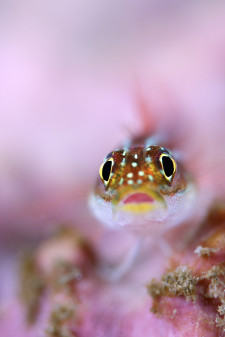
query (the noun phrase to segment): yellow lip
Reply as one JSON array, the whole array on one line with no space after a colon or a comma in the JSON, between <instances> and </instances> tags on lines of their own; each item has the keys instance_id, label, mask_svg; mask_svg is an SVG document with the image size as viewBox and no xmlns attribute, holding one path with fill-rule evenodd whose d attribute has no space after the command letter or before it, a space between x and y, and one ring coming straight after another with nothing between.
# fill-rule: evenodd
<instances>
[{"instance_id":1,"label":"yellow lip","mask_svg":"<svg viewBox=\"0 0 225 337\"><path fill-rule=\"evenodd\" d=\"M153 210L157 208L158 203L142 202L144 203L130 203L124 204L119 207L120 210L127 212L136 213L136 214L148 212Z\"/></svg>"},{"instance_id":2,"label":"yellow lip","mask_svg":"<svg viewBox=\"0 0 225 337\"><path fill-rule=\"evenodd\" d=\"M114 205L118 211L123 211L137 214L149 212L159 208L166 207L166 203L163 197L156 191L152 189L149 189L142 187L131 191L124 190L120 192L119 198ZM123 203L124 200L129 196L130 196L137 193L144 193L146 194L154 200L151 202L137 202Z\"/></svg>"}]
</instances>

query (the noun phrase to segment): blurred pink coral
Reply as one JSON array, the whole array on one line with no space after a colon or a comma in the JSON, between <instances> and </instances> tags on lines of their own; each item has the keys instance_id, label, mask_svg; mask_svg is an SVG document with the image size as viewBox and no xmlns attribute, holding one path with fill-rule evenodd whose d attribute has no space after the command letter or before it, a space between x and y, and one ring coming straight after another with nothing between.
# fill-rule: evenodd
<instances>
[{"instance_id":1,"label":"blurred pink coral","mask_svg":"<svg viewBox=\"0 0 225 337\"><path fill-rule=\"evenodd\" d=\"M135 267L125 278L115 283L101 280L96 272L97 262L95 252L74 230L63 230L53 237L43 242L30 254L23 258L21 292L24 313L30 326L28 336L38 335L38 331L45 331L48 336L88 336L95 331L98 336L142 336L146 334L153 336L221 336L225 325L223 308L225 299L224 294L225 277L224 256L225 243L224 224L225 215L224 208L212 211L196 238L185 251L176 253L167 261L161 262L161 273L166 268L170 271L163 274L161 282L153 280L145 287L135 275L142 270L142 275L147 275L149 267L155 273L154 263L160 263L159 252L154 256L154 260L149 265L149 260L140 263L139 268ZM10 308L4 315L14 320L17 316L18 303L12 313ZM2 331L7 328L7 318L3 320ZM147 288L153 299L153 304L147 293ZM21 330L21 336L25 333L25 326ZM152 306L152 313L148 312Z\"/></svg>"},{"instance_id":2,"label":"blurred pink coral","mask_svg":"<svg viewBox=\"0 0 225 337\"><path fill-rule=\"evenodd\" d=\"M167 127L183 136L178 146L186 165L199 182L201 196L211 199L224 197L225 188L224 127L224 53L225 49L224 22L225 7L223 3L179 4L174 1L143 1L105 3L99 0L57 3L50 1L43 2L2 2L0 61L0 100L1 104L0 125L0 238L1 242L0 319L0 331L3 336L35 337L44 335L47 328L48 335L68 336L73 335L106 337L129 336L221 336L224 320L222 296L206 299L200 288L207 292L213 281L204 279L199 283L196 278L206 274L216 265L219 269L224 260L224 244L223 215L217 227L217 216L196 236L195 241L182 253L174 254L169 261L158 251L151 251L151 256L137 264L124 279L115 284L98 279L96 272L97 259L114 259L119 241L114 235L105 233L92 217L87 208L87 198L102 157L132 133L141 132L143 127L136 103L133 83L137 77L149 108L150 116L162 130ZM165 279L170 271L174 275L180 266L188 266L190 273L183 278L187 281L192 275L197 298L195 304L192 297L187 303L185 296L186 285L182 291L169 298L163 293L151 300L144 285L150 282L153 277ZM27 261L22 278L24 304L18 294L21 253L25 247L32 247L33 253ZM74 230L66 235L52 237L52 233L67 223ZM26 308L34 312L33 324L26 324ZM125 246L130 244L129 238L122 238ZM105 254L106 246L110 247L112 254ZM148 311L152 305L157 315ZM63 260L63 264L56 265L55 260ZM173 240L180 240L178 231ZM220 274L219 279L222 285L224 275ZM177 273L173 285L176 291ZM58 279L64 286L56 285ZM156 281L157 288L161 286L160 281ZM86 251L89 246L94 251Z\"/></svg>"}]
</instances>

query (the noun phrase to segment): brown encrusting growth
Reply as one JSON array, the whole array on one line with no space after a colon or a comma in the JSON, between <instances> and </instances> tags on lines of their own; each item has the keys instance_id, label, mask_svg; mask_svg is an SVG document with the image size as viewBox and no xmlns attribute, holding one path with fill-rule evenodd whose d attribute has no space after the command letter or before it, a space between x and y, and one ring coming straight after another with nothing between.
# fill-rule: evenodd
<instances>
[{"instance_id":1,"label":"brown encrusting growth","mask_svg":"<svg viewBox=\"0 0 225 337\"><path fill-rule=\"evenodd\" d=\"M219 313L216 317L216 323L218 327L222 328L222 331L225 332L225 304L223 304L219 306L218 309L218 313ZM224 300L223 301L224 303Z\"/></svg>"},{"instance_id":2,"label":"brown encrusting growth","mask_svg":"<svg viewBox=\"0 0 225 337\"><path fill-rule=\"evenodd\" d=\"M76 312L78 308L78 300L76 296L76 283L81 280L83 276L81 272L76 266L69 262L61 260L62 261L57 261L53 267L49 282L51 286L50 292L51 291L53 298L53 305L50 314L49 323L46 332L47 336L56 337L74 337L75 333L71 327L71 325L75 326L74 325L76 321ZM58 295L62 302L58 303Z\"/></svg>"},{"instance_id":3,"label":"brown encrusting growth","mask_svg":"<svg viewBox=\"0 0 225 337\"><path fill-rule=\"evenodd\" d=\"M84 276L93 264L95 260L92 251L86 242L72 230L62 230L62 231L44 242L31 254L27 254L23 260L21 271L21 293L25 306L29 323L35 323L44 293L49 299L50 304L51 302L49 317L46 330L46 336L57 337L73 337L77 335L74 330L79 318L79 301L77 288L79 283L83 280Z\"/></svg>"},{"instance_id":4,"label":"brown encrusting growth","mask_svg":"<svg viewBox=\"0 0 225 337\"><path fill-rule=\"evenodd\" d=\"M46 330L46 332L47 336L56 337L74 337L75 335L68 326L71 320L75 319L75 315L76 309L72 303L66 303L68 304L63 303L65 304L55 304L52 310L49 321L49 325Z\"/></svg>"},{"instance_id":5,"label":"brown encrusting growth","mask_svg":"<svg viewBox=\"0 0 225 337\"><path fill-rule=\"evenodd\" d=\"M202 281L204 279L209 281L208 287L203 295L205 296L203 297L214 299L220 305L217 305L217 310L218 314L216 316L216 322L217 326L222 328L223 332L225 332L225 265L223 262L221 265L217 266L213 266L211 270L209 270L206 274L201 277Z\"/></svg>"},{"instance_id":6,"label":"brown encrusting growth","mask_svg":"<svg viewBox=\"0 0 225 337\"><path fill-rule=\"evenodd\" d=\"M217 249L213 248L207 247L198 246L195 250L194 253L198 254L199 257L209 257L213 254L217 252Z\"/></svg>"},{"instance_id":7,"label":"brown encrusting growth","mask_svg":"<svg viewBox=\"0 0 225 337\"><path fill-rule=\"evenodd\" d=\"M22 260L20 273L21 277L20 283L21 287L20 292L21 297L25 305L27 322L30 324L34 323L38 314L40 305L40 300L43 293L45 289L45 281L36 263L34 254L28 253L24 255Z\"/></svg>"},{"instance_id":8,"label":"brown encrusting growth","mask_svg":"<svg viewBox=\"0 0 225 337\"><path fill-rule=\"evenodd\" d=\"M62 261L57 261L53 267L51 278L52 278L52 289L55 293L56 292L62 291L69 294L73 294L74 292L74 288L75 282L79 281L81 280L83 276L79 268L74 265L70 262L61 260Z\"/></svg>"},{"instance_id":9,"label":"brown encrusting growth","mask_svg":"<svg viewBox=\"0 0 225 337\"><path fill-rule=\"evenodd\" d=\"M161 283L158 283L154 280L147 286L149 294L154 298L161 296L184 296L188 302L190 299L193 303L196 299L196 287L197 279L186 266L178 267L175 271L167 273L162 276Z\"/></svg>"},{"instance_id":10,"label":"brown encrusting growth","mask_svg":"<svg viewBox=\"0 0 225 337\"><path fill-rule=\"evenodd\" d=\"M152 311L162 316L166 315L169 319L173 318L172 312L176 309L176 316L178 320L180 307L178 308L175 303L181 303L175 301L171 304L168 297L184 297L187 301L191 301L193 306L196 304L200 308L204 308L204 312L208 310L210 317L214 316L214 323L220 330L216 335L221 336L225 334L225 235L223 227L212 232L209 226L209 234L204 236L204 241L200 242L196 248L183 254L178 254L170 260L171 266L168 272L164 274L158 283L154 278L147 287L149 293L153 299ZM217 220L223 225L224 221L220 211ZM180 266L185 260L186 264L182 267ZM214 219L217 214L213 214ZM213 322L209 322L212 326Z\"/></svg>"},{"instance_id":11,"label":"brown encrusting growth","mask_svg":"<svg viewBox=\"0 0 225 337\"><path fill-rule=\"evenodd\" d=\"M46 330L47 335L54 337L75 337L75 332L70 328L71 323L75 324L76 320L76 311L78 307L78 300L76 296L76 283L82 279L82 274L80 270L70 262L61 260L62 261L57 261L53 267L51 277L51 291L53 295L56 299L54 303L51 311L49 320L49 324ZM57 302L57 295L63 298L63 304Z\"/></svg>"}]
</instances>

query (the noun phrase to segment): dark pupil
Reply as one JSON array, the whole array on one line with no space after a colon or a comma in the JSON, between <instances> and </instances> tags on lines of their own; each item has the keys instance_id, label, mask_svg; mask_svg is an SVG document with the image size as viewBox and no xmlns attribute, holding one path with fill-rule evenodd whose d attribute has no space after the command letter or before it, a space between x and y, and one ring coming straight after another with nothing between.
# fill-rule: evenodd
<instances>
[{"instance_id":1,"label":"dark pupil","mask_svg":"<svg viewBox=\"0 0 225 337\"><path fill-rule=\"evenodd\" d=\"M163 156L162 159L163 168L166 176L169 177L174 173L174 168L173 161L171 160L172 159L166 156Z\"/></svg>"},{"instance_id":2,"label":"dark pupil","mask_svg":"<svg viewBox=\"0 0 225 337\"><path fill-rule=\"evenodd\" d=\"M110 175L111 171L112 163L111 161L107 161L104 165L102 171L102 175L104 180L107 181L109 180Z\"/></svg>"}]
</instances>

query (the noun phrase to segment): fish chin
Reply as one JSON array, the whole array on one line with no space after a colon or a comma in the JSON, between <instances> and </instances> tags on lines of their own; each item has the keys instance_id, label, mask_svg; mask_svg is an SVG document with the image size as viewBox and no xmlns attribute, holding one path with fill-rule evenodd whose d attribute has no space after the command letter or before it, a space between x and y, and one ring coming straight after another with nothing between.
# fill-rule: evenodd
<instances>
[{"instance_id":1,"label":"fish chin","mask_svg":"<svg viewBox=\"0 0 225 337\"><path fill-rule=\"evenodd\" d=\"M122 200L115 203L106 201L99 196L97 196L93 193L90 198L89 202L94 214L102 223L106 227L114 229L119 229L121 228L130 230L140 234L150 234L152 235L166 231L185 222L189 221L199 212L194 205L196 204L196 188L194 184L190 184L184 192L162 197L154 198L155 195L147 193L150 197L147 202L148 197L133 195L135 194L124 195ZM142 190L141 193L145 193Z\"/></svg>"},{"instance_id":2,"label":"fish chin","mask_svg":"<svg viewBox=\"0 0 225 337\"><path fill-rule=\"evenodd\" d=\"M144 203L138 204L130 204L121 206L116 208L114 212L114 217L116 225L121 227L128 228L137 232L143 233L155 231L156 227L161 227L168 216L168 211L167 207L163 204L159 204L153 203L154 204Z\"/></svg>"},{"instance_id":3,"label":"fish chin","mask_svg":"<svg viewBox=\"0 0 225 337\"><path fill-rule=\"evenodd\" d=\"M126 203L122 202L116 205L112 205L111 203L107 202L101 198L94 195L91 195L89 203L95 215L106 227L118 229L121 228L133 230L136 232L146 232L146 229L152 233L153 228L160 227L163 225L164 221L168 216L168 210L165 202L154 201L148 202L130 202Z\"/></svg>"}]
</instances>

